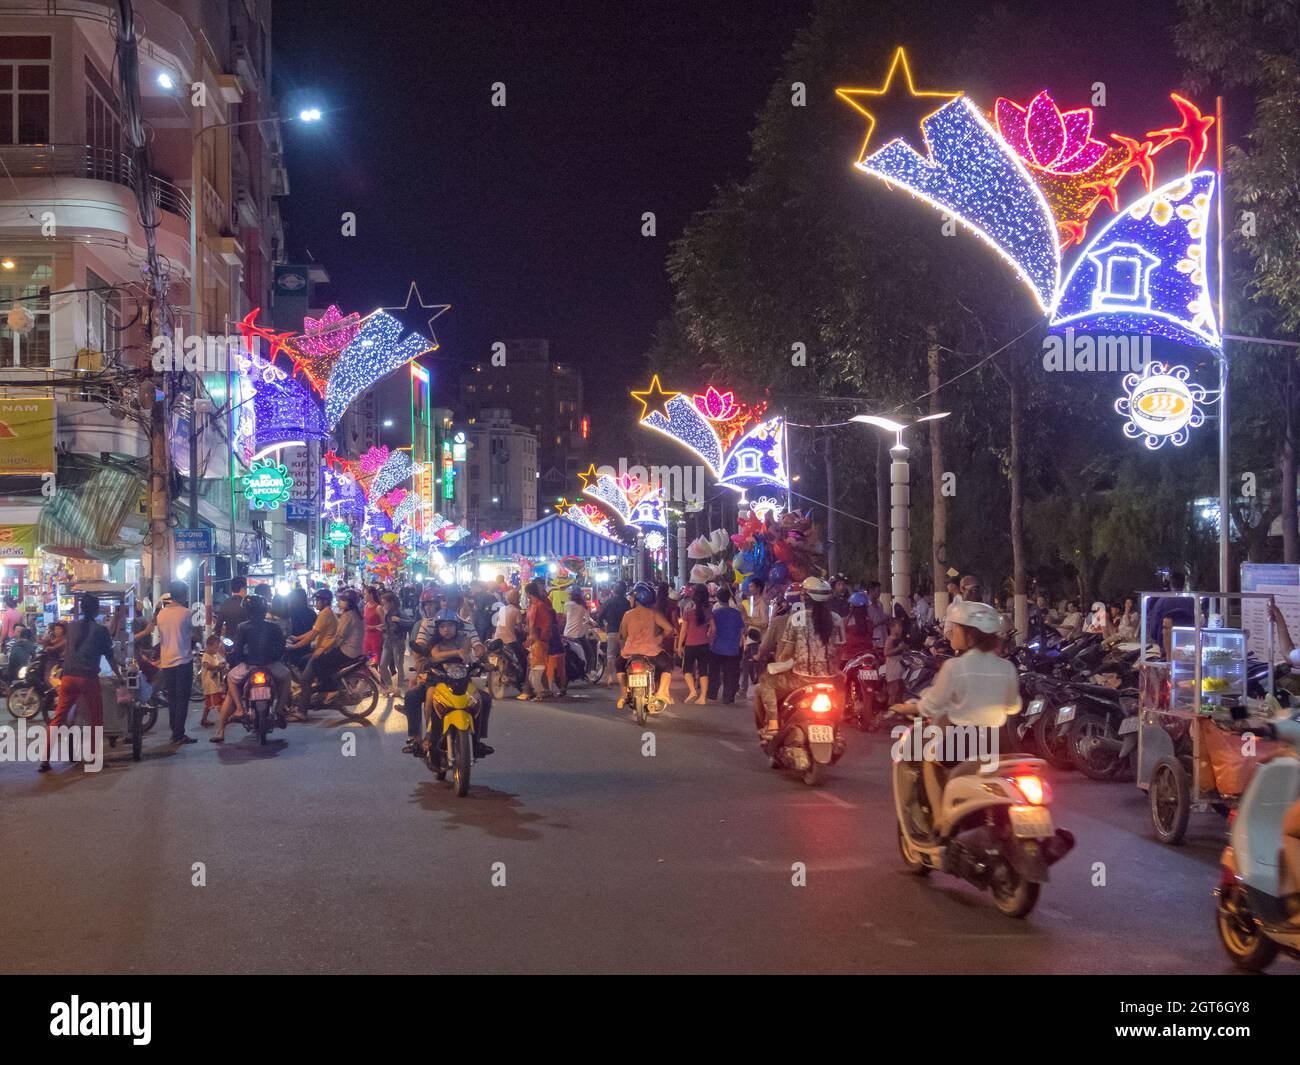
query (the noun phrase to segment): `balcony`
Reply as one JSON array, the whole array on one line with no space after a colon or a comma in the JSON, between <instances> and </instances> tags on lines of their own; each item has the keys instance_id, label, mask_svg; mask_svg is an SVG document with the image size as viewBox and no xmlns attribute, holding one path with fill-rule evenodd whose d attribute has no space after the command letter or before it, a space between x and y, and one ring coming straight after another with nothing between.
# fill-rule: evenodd
<instances>
[{"instance_id":1,"label":"balcony","mask_svg":"<svg viewBox=\"0 0 1300 1065\"><path fill-rule=\"evenodd\" d=\"M87 145L56 144L52 145L0 145L0 158L8 175L14 178L75 178L105 181L133 189L136 169L131 157L121 152ZM182 219L188 223L190 215L189 201L182 188L155 175L152 179L154 202L159 209Z\"/></svg>"}]
</instances>

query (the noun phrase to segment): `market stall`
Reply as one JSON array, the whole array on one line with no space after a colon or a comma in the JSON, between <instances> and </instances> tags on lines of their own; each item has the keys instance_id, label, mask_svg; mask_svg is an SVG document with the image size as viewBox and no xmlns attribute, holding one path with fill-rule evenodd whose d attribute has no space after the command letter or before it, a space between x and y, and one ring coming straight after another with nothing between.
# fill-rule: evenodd
<instances>
[{"instance_id":1,"label":"market stall","mask_svg":"<svg viewBox=\"0 0 1300 1065\"><path fill-rule=\"evenodd\" d=\"M589 562L608 564L610 576L635 557L635 549L558 514L553 514L468 552L459 560L458 570L470 579L491 579L514 571L527 580L537 563L559 566L565 559L579 559Z\"/></svg>"}]
</instances>

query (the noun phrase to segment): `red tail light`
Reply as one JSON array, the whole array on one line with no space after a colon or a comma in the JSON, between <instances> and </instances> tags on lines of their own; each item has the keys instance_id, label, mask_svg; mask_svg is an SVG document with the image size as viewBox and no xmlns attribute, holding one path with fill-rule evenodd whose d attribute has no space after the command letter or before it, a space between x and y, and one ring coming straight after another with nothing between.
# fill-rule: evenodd
<instances>
[{"instance_id":1,"label":"red tail light","mask_svg":"<svg viewBox=\"0 0 1300 1065\"><path fill-rule=\"evenodd\" d=\"M1013 777L1012 779L1016 786L1029 804L1034 805L1043 805L1047 800L1047 788L1045 782L1038 776L1027 774Z\"/></svg>"},{"instance_id":2,"label":"red tail light","mask_svg":"<svg viewBox=\"0 0 1300 1065\"><path fill-rule=\"evenodd\" d=\"M825 713L830 712L833 706L831 697L826 692L819 692L813 698L810 704L811 711L815 713Z\"/></svg>"},{"instance_id":3,"label":"red tail light","mask_svg":"<svg viewBox=\"0 0 1300 1065\"><path fill-rule=\"evenodd\" d=\"M646 668L644 662L636 661L629 664L628 671L630 673L644 673Z\"/></svg>"},{"instance_id":4,"label":"red tail light","mask_svg":"<svg viewBox=\"0 0 1300 1065\"><path fill-rule=\"evenodd\" d=\"M252 674L252 683L256 685L265 685L267 682L267 675L263 672L259 671Z\"/></svg>"}]
</instances>

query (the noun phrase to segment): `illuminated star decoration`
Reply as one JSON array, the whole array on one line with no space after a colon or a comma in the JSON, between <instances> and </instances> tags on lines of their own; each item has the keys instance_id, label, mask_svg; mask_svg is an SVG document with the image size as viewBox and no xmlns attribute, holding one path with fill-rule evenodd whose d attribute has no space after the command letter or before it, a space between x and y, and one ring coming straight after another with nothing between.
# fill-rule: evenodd
<instances>
[{"instance_id":1,"label":"illuminated star decoration","mask_svg":"<svg viewBox=\"0 0 1300 1065\"><path fill-rule=\"evenodd\" d=\"M1179 447L1188 441L1191 429L1204 424L1205 416L1202 405L1210 394L1202 386L1188 382L1189 370L1182 366L1173 366L1153 361L1146 364L1142 372L1129 374L1124 379L1125 395L1116 401L1115 410L1127 419L1122 430L1129 439L1141 438L1148 449L1157 450L1167 442ZM1216 394L1210 402L1217 401Z\"/></svg>"},{"instance_id":2,"label":"illuminated star decoration","mask_svg":"<svg viewBox=\"0 0 1300 1065\"><path fill-rule=\"evenodd\" d=\"M319 320L305 316L302 334L291 339L284 348L296 367L302 372L317 393L324 396L331 373L343 352L355 338L361 327L361 318L356 312L343 317L337 306L330 304Z\"/></svg>"},{"instance_id":3,"label":"illuminated star decoration","mask_svg":"<svg viewBox=\"0 0 1300 1065\"><path fill-rule=\"evenodd\" d=\"M1092 238L1067 275L1051 317L1051 327L1070 325L1077 329L1111 333L1148 333L1186 344L1217 350L1222 346L1208 283L1207 240L1216 175L1208 170L1166 183L1125 210Z\"/></svg>"},{"instance_id":4,"label":"illuminated star decoration","mask_svg":"<svg viewBox=\"0 0 1300 1065\"><path fill-rule=\"evenodd\" d=\"M406 479L410 478L415 471L414 466L407 452L399 450L391 453L383 465L376 473L369 487L371 498L382 497Z\"/></svg>"},{"instance_id":5,"label":"illuminated star decoration","mask_svg":"<svg viewBox=\"0 0 1300 1065\"><path fill-rule=\"evenodd\" d=\"M952 91L916 90L905 50L900 46L895 52L883 83L878 89L838 88L837 95L866 118L868 125L858 160L859 166L867 157L868 148L874 134L879 146L902 140L913 146L917 154L922 154L922 147L916 140L917 127L939 108L961 94ZM901 70L902 79L895 85L895 77Z\"/></svg>"},{"instance_id":6,"label":"illuminated star decoration","mask_svg":"<svg viewBox=\"0 0 1300 1065\"><path fill-rule=\"evenodd\" d=\"M619 517L622 522L627 523L631 515L631 506L627 494L619 484L618 479L607 474L598 476L594 484L585 484L582 493L605 504Z\"/></svg>"},{"instance_id":7,"label":"illuminated star decoration","mask_svg":"<svg viewBox=\"0 0 1300 1065\"><path fill-rule=\"evenodd\" d=\"M1192 103L1176 93L1171 93L1170 97L1181 117L1181 124L1148 132L1146 136L1150 138L1162 137L1153 147L1152 154L1157 154L1177 141L1185 141L1188 146L1187 172L1191 173L1199 167L1208 149L1208 131L1215 121L1214 117L1205 115Z\"/></svg>"},{"instance_id":8,"label":"illuminated star decoration","mask_svg":"<svg viewBox=\"0 0 1300 1065\"><path fill-rule=\"evenodd\" d=\"M736 403L734 395L711 386L689 398L683 393L663 393L656 376L650 389L634 394L638 399L655 389L670 397L661 409L649 410L644 400L640 424L668 436L692 450L721 482L740 488L765 486L787 490L789 483L784 461L784 421L780 418L763 419L765 405L750 407ZM704 411L727 417L727 421L713 421ZM771 454L774 443L779 455ZM755 461L756 453L761 453L761 461ZM743 457L738 456L742 448L746 449Z\"/></svg>"},{"instance_id":9,"label":"illuminated star decoration","mask_svg":"<svg viewBox=\"0 0 1300 1065\"><path fill-rule=\"evenodd\" d=\"M410 309L412 296L416 299L418 307L423 310L430 310L434 312L427 320L428 329L431 340L431 346L428 350L435 351L439 349L440 345L433 330L433 322L451 308L449 304L425 303L414 279L410 284L405 302L400 307L396 306L379 308L384 311L402 312Z\"/></svg>"},{"instance_id":10,"label":"illuminated star decoration","mask_svg":"<svg viewBox=\"0 0 1300 1065\"><path fill-rule=\"evenodd\" d=\"M343 351L329 378L325 396L325 409L327 424L332 431L352 401L390 373L432 349L431 342L418 333L411 333L402 338L403 326L395 319L381 310L368 315L354 338Z\"/></svg>"},{"instance_id":11,"label":"illuminated star decoration","mask_svg":"<svg viewBox=\"0 0 1300 1065\"><path fill-rule=\"evenodd\" d=\"M594 463L591 463L586 471L579 472L578 476L582 484L584 489L594 480L598 477L597 469Z\"/></svg>"},{"instance_id":12,"label":"illuminated star decoration","mask_svg":"<svg viewBox=\"0 0 1300 1065\"><path fill-rule=\"evenodd\" d=\"M954 217L998 252L1014 269L1042 310L1049 307L1058 283L1060 264L1056 221L1046 200L1025 164L966 97L960 95L922 122L929 154L926 158L896 139L858 163L859 168L889 184L900 186Z\"/></svg>"},{"instance_id":13,"label":"illuminated star decoration","mask_svg":"<svg viewBox=\"0 0 1300 1065\"><path fill-rule=\"evenodd\" d=\"M645 420L651 406L657 407L662 405L666 408L667 402L681 394L676 392L665 392L660 383L659 377L656 373L647 389L639 391L632 391L631 395L641 404L641 412L638 420Z\"/></svg>"}]
</instances>

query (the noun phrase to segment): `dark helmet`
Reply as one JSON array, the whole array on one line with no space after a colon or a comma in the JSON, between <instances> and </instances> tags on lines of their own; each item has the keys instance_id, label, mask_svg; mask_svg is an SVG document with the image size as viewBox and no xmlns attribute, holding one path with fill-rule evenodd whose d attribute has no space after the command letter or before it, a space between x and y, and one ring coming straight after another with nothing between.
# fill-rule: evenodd
<instances>
[{"instance_id":1,"label":"dark helmet","mask_svg":"<svg viewBox=\"0 0 1300 1065\"><path fill-rule=\"evenodd\" d=\"M313 601L318 602L323 602L328 605L332 603L333 599L333 593L327 588L319 588L313 595Z\"/></svg>"},{"instance_id":2,"label":"dark helmet","mask_svg":"<svg viewBox=\"0 0 1300 1065\"><path fill-rule=\"evenodd\" d=\"M653 607L657 601L657 595L656 591L652 585L645 581L638 581L634 587L632 594L637 604L644 607Z\"/></svg>"}]
</instances>

